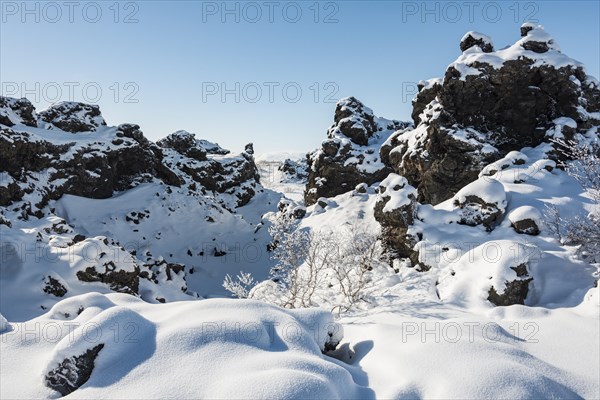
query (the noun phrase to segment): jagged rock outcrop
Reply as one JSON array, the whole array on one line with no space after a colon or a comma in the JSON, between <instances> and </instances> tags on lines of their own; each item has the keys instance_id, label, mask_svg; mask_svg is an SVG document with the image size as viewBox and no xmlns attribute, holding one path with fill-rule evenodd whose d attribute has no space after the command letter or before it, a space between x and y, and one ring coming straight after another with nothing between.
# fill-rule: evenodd
<instances>
[{"instance_id":1,"label":"jagged rock outcrop","mask_svg":"<svg viewBox=\"0 0 600 400\"><path fill-rule=\"evenodd\" d=\"M33 127L37 127L37 116L33 104L25 98L18 99L0 96L0 125L4 125L10 127L16 124L21 124Z\"/></svg>"},{"instance_id":2,"label":"jagged rock outcrop","mask_svg":"<svg viewBox=\"0 0 600 400\"><path fill-rule=\"evenodd\" d=\"M177 186L193 182L200 183L200 188L191 186L191 190L210 191L235 196L238 205L246 204L254 195L259 181L258 172L252 156L246 152L237 156L223 157L230 152L213 143L195 139L194 135L181 130L154 144L144 136L138 125L124 124L107 129L97 136L81 136L76 139L68 134L59 140L49 139L40 132L21 130L13 127L18 124L34 124L35 112L31 103L24 99L19 100L0 97L0 134L1 173L5 173L0 184L0 206L7 206L21 200L28 194L35 193L36 202L24 205L24 216L41 216L40 211L51 200L57 199L66 194L98 199L111 197L113 193L126 190L139 184L157 179L168 185ZM41 113L39 119L43 126L75 133L85 130L93 132L105 123L97 106L78 103L61 103Z\"/></svg>"},{"instance_id":3,"label":"jagged rock outcrop","mask_svg":"<svg viewBox=\"0 0 600 400\"><path fill-rule=\"evenodd\" d=\"M40 122L45 122L66 132L74 133L83 132L93 132L102 126L106 126L106 123L100 112L100 106L75 102L62 102L53 105L39 114L39 118Z\"/></svg>"},{"instance_id":4,"label":"jagged rock outcrop","mask_svg":"<svg viewBox=\"0 0 600 400\"><path fill-rule=\"evenodd\" d=\"M160 147L173 149L181 154L198 161L203 161L207 160L207 151L195 137L195 134L184 131L177 131L158 141L157 143Z\"/></svg>"},{"instance_id":5,"label":"jagged rock outcrop","mask_svg":"<svg viewBox=\"0 0 600 400\"><path fill-rule=\"evenodd\" d=\"M337 103L335 112L334 123L327 132L328 139L322 143L321 148L309 154L307 158L309 167L308 183L306 187L305 202L308 205L314 204L319 197L332 197L351 190L361 183L371 184L382 180L392 171L381 160L378 150L381 145L389 136L392 132L407 127L407 123L376 117L371 110L354 97L350 97L341 100Z\"/></svg>"},{"instance_id":6,"label":"jagged rock outcrop","mask_svg":"<svg viewBox=\"0 0 600 400\"><path fill-rule=\"evenodd\" d=\"M541 144L566 119L570 120L569 130L563 129L561 133L571 135L577 132L584 132L600 124L596 113L600 110L600 93L598 81L586 75L583 65L561 53L553 39L539 25L525 24L522 29L523 37L513 45L501 50L493 51L490 40L479 34L469 32L460 44L464 52L446 71L444 78L421 83L414 103L413 117L416 129L395 133L381 149L381 158L397 173L406 177L410 184L418 188L420 202L437 204L451 197L462 187L476 179L483 166L497 160L511 151Z\"/></svg>"},{"instance_id":7,"label":"jagged rock outcrop","mask_svg":"<svg viewBox=\"0 0 600 400\"><path fill-rule=\"evenodd\" d=\"M308 176L308 166L304 160L296 160L286 159L277 169L284 174L283 181L301 182L307 180Z\"/></svg>"},{"instance_id":8,"label":"jagged rock outcrop","mask_svg":"<svg viewBox=\"0 0 600 400\"><path fill-rule=\"evenodd\" d=\"M228 155L229 151L221 148L217 145L209 142L196 139L194 134L184 131L178 131L159 141L158 145L165 149L165 165L177 173L191 190L197 190L199 184L203 192L207 191L231 195L237 198L236 206L242 206L248 203L256 192L256 186L260 181L258 170L252 155L253 149L251 144L246 146L246 150L238 155ZM185 155L188 159L182 159L180 155ZM212 157L218 153L219 157ZM209 149L205 148L208 142ZM176 153L168 151L173 149Z\"/></svg>"},{"instance_id":9,"label":"jagged rock outcrop","mask_svg":"<svg viewBox=\"0 0 600 400\"><path fill-rule=\"evenodd\" d=\"M474 31L470 31L465 34L461 40L460 45L460 50L464 52L474 46L478 46L480 50L486 53L490 53L494 50L492 40L488 36Z\"/></svg>"},{"instance_id":10,"label":"jagged rock outcrop","mask_svg":"<svg viewBox=\"0 0 600 400\"><path fill-rule=\"evenodd\" d=\"M121 191L157 177L169 185L180 185L179 178L162 163L163 154L160 148L144 138L137 125L125 124L116 128L111 142L90 140L66 141L59 143L52 142L34 134L9 128L0 128L0 152L3 160L0 171L9 174L0 187L0 205L5 206L22 199L25 193L39 192L39 202L30 205L32 209L42 209L50 199L58 199L64 194L70 194L93 198L107 198L112 196L115 191Z\"/></svg>"},{"instance_id":11,"label":"jagged rock outcrop","mask_svg":"<svg viewBox=\"0 0 600 400\"><path fill-rule=\"evenodd\" d=\"M416 199L417 193L416 189L409 185L407 179L392 173L379 185L379 192L377 201L374 210L374 217L382 225L382 237L388 250L392 252L394 257L403 258L414 258L415 254L413 248L417 240L408 235L409 228L414 222L415 216L417 212L417 206Z\"/></svg>"}]
</instances>

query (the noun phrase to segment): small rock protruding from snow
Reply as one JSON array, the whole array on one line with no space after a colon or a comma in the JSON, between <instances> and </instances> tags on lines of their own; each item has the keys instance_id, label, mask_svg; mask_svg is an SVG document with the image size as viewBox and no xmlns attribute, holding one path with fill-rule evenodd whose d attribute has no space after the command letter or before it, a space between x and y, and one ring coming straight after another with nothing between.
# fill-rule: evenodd
<instances>
[{"instance_id":1,"label":"small rock protruding from snow","mask_svg":"<svg viewBox=\"0 0 600 400\"><path fill-rule=\"evenodd\" d=\"M555 42L553 38L544 30L543 26L530 23L526 23L521 28L521 34L523 37L518 43L526 50L532 51L536 53L545 53L551 50L555 50L560 51L560 47Z\"/></svg>"},{"instance_id":2,"label":"small rock protruding from snow","mask_svg":"<svg viewBox=\"0 0 600 400\"><path fill-rule=\"evenodd\" d=\"M354 188L355 193L363 194L367 193L368 189L369 186L365 183L360 183Z\"/></svg>"},{"instance_id":3,"label":"small rock protruding from snow","mask_svg":"<svg viewBox=\"0 0 600 400\"><path fill-rule=\"evenodd\" d=\"M488 301L497 306L506 306L516 304L524 304L529 292L529 284L535 277L531 276L529 266L537 262L541 252L537 247L509 240L497 240L486 242L463 254L448 272L446 276L442 277L437 288L441 299L445 301L463 303L480 303Z\"/></svg>"},{"instance_id":4,"label":"small rock protruding from snow","mask_svg":"<svg viewBox=\"0 0 600 400\"><path fill-rule=\"evenodd\" d=\"M76 102L61 102L51 106L39 114L39 120L47 123L66 132L74 133L95 131L102 126L106 126L106 122L102 116L98 105L88 104Z\"/></svg>"},{"instance_id":5,"label":"small rock protruding from snow","mask_svg":"<svg viewBox=\"0 0 600 400\"><path fill-rule=\"evenodd\" d=\"M509 213L508 218L511 223L511 225L516 232L521 234L538 235L540 232L540 228L543 218L541 213L538 209L531 206L521 206Z\"/></svg>"},{"instance_id":6,"label":"small rock protruding from snow","mask_svg":"<svg viewBox=\"0 0 600 400\"><path fill-rule=\"evenodd\" d=\"M82 354L65 358L56 368L48 372L45 378L48 387L57 391L64 396L68 395L72 393L88 381L94 369L96 359L105 345L101 343L87 350Z\"/></svg>"},{"instance_id":7,"label":"small rock protruding from snow","mask_svg":"<svg viewBox=\"0 0 600 400\"><path fill-rule=\"evenodd\" d=\"M297 206L292 210L292 214L295 219L301 219L305 217L307 212L305 207L301 206Z\"/></svg>"},{"instance_id":8,"label":"small rock protruding from snow","mask_svg":"<svg viewBox=\"0 0 600 400\"><path fill-rule=\"evenodd\" d=\"M520 33L521 37L523 37L527 36L528 32L532 30L538 26L539 25L531 22L526 22L522 24L520 28Z\"/></svg>"},{"instance_id":9,"label":"small rock protruding from snow","mask_svg":"<svg viewBox=\"0 0 600 400\"><path fill-rule=\"evenodd\" d=\"M330 203L328 199L324 197L320 197L317 201L317 203L321 208L325 209Z\"/></svg>"},{"instance_id":10,"label":"small rock protruding from snow","mask_svg":"<svg viewBox=\"0 0 600 400\"><path fill-rule=\"evenodd\" d=\"M490 232L500 220L505 211L507 204L506 192L502 183L494 179L479 179L466 186L462 189L454 196L453 201L454 205L460 209L460 223L467 225L474 226L482 224Z\"/></svg>"},{"instance_id":11,"label":"small rock protruding from snow","mask_svg":"<svg viewBox=\"0 0 600 400\"><path fill-rule=\"evenodd\" d=\"M493 43L490 37L484 34L478 32L472 31L468 31L462 38L460 44L460 48L463 52L473 47L473 46L477 46L485 53L489 53L494 52Z\"/></svg>"}]
</instances>

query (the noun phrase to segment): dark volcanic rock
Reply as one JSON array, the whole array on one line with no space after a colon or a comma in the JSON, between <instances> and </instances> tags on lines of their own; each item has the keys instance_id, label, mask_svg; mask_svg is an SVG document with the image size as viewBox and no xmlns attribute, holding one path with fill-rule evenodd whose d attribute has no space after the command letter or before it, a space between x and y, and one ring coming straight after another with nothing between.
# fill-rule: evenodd
<instances>
[{"instance_id":1,"label":"dark volcanic rock","mask_svg":"<svg viewBox=\"0 0 600 400\"><path fill-rule=\"evenodd\" d=\"M382 227L382 237L385 245L396 257L403 258L415 257L413 248L416 242L412 237L408 235L408 229L414 222L417 209L416 196L416 189L409 185L405 178L392 173L380 184L378 198L374 208L374 217L379 222Z\"/></svg>"},{"instance_id":2,"label":"dark volcanic rock","mask_svg":"<svg viewBox=\"0 0 600 400\"><path fill-rule=\"evenodd\" d=\"M455 207L459 208L460 219L459 223L471 226L484 225L488 231L493 230L495 226L499 223L504 214L507 204L507 199L503 184L494 179L486 179L477 181L466 186L457 193L453 202Z\"/></svg>"},{"instance_id":3,"label":"dark volcanic rock","mask_svg":"<svg viewBox=\"0 0 600 400\"><path fill-rule=\"evenodd\" d=\"M461 40L460 44L460 48L463 52L470 48L474 46L478 46L482 51L486 53L490 53L494 50L493 45L491 41L487 36L480 33L471 31L465 34Z\"/></svg>"},{"instance_id":4,"label":"dark volcanic rock","mask_svg":"<svg viewBox=\"0 0 600 400\"><path fill-rule=\"evenodd\" d=\"M351 97L339 101L336 107L334 123L328 131L328 139L322 143L321 148L308 155L309 174L305 195L305 201L307 205L313 204L321 197L332 197L352 190L360 183L372 184L382 180L393 170L382 163L378 150L381 145L390 135L394 131L404 128L409 124L375 117L372 111L355 98Z\"/></svg>"},{"instance_id":5,"label":"dark volcanic rock","mask_svg":"<svg viewBox=\"0 0 600 400\"><path fill-rule=\"evenodd\" d=\"M306 163L302 161L298 161L287 159L278 167L278 170L282 171L285 175L284 181L305 181L308 177L308 167Z\"/></svg>"},{"instance_id":6,"label":"dark volcanic rock","mask_svg":"<svg viewBox=\"0 0 600 400\"><path fill-rule=\"evenodd\" d=\"M200 184L202 189L222 194L230 194L237 197L237 206L243 206L251 200L255 193L255 187L260 181L258 170L252 156L253 150L251 145L246 145L246 151L238 155L233 155L226 157L216 157L215 155L223 156L230 152L221 148L216 144L203 140L196 139L194 134L184 131L178 131L157 142L162 148L171 149L191 160L182 160L174 158L172 154L168 155L170 160L167 165L174 170L178 170L186 176L189 183Z\"/></svg>"},{"instance_id":7,"label":"dark volcanic rock","mask_svg":"<svg viewBox=\"0 0 600 400\"><path fill-rule=\"evenodd\" d=\"M60 198L64 193L92 198L107 198L112 196L115 191L123 191L143 182L157 178L170 185L178 186L181 180L163 164L162 149L146 139L137 125L124 124L117 126L114 137L121 140L117 144L108 142L88 140L68 142L64 144L55 144L41 137L7 128L0 128L0 153L2 157L0 172L8 172L8 182L0 182L0 205L5 206L22 199L24 195L39 189L41 201L30 206L40 209L50 200ZM48 182L42 187L38 187L37 182Z\"/></svg>"},{"instance_id":8,"label":"dark volcanic rock","mask_svg":"<svg viewBox=\"0 0 600 400\"><path fill-rule=\"evenodd\" d=\"M99 126L107 126L100 112L99 106L95 105L75 102L61 102L50 107L39 114L39 120L49 123L58 128L66 132L74 133L95 131Z\"/></svg>"},{"instance_id":9,"label":"dark volcanic rock","mask_svg":"<svg viewBox=\"0 0 600 400\"><path fill-rule=\"evenodd\" d=\"M33 104L28 100L24 98L18 99L0 96L0 124L10 127L16 124L22 124L33 127L37 127L37 116Z\"/></svg>"},{"instance_id":10,"label":"dark volcanic rock","mask_svg":"<svg viewBox=\"0 0 600 400\"><path fill-rule=\"evenodd\" d=\"M203 161L207 160L207 151L201 146L195 138L195 134L184 131L178 131L171 134L165 138L158 141L157 143L160 147L167 148L171 148L188 157L199 161Z\"/></svg>"},{"instance_id":11,"label":"dark volcanic rock","mask_svg":"<svg viewBox=\"0 0 600 400\"><path fill-rule=\"evenodd\" d=\"M517 279L505 282L505 288L502 294L498 294L497 290L493 286L489 289L488 296L488 301L497 306L508 306L518 304L523 305L527 296L529 289L529 283L534 280L529 275L525 264L522 264L516 267L511 267L517 275Z\"/></svg>"},{"instance_id":12,"label":"dark volcanic rock","mask_svg":"<svg viewBox=\"0 0 600 400\"><path fill-rule=\"evenodd\" d=\"M100 352L104 348L104 344L100 344L88 350L84 353L80 355L71 357L65 359L54 369L48 372L45 377L45 382L48 387L59 392L63 397L75 391L88 381L93 371L95 365L95 361Z\"/></svg>"},{"instance_id":13,"label":"dark volcanic rock","mask_svg":"<svg viewBox=\"0 0 600 400\"><path fill-rule=\"evenodd\" d=\"M66 288L61 284L59 280L56 279L51 276L48 276L45 282L45 287L42 289L45 293L53 295L56 297L63 297L68 292Z\"/></svg>"},{"instance_id":14,"label":"dark volcanic rock","mask_svg":"<svg viewBox=\"0 0 600 400\"><path fill-rule=\"evenodd\" d=\"M524 29L525 37L508 49L487 53L471 47L447 68L443 81L435 80L421 84L419 93L414 100L413 119L417 125L415 129L395 134L381 150L382 160L397 173L408 178L410 184L418 188L420 202L436 204L451 197L464 185L476 179L483 166L502 157L511 151L541 144L560 118L565 117L574 121L569 135L587 130L600 124L594 115L600 110L600 92L597 81L586 75L582 65L560 53L552 38L539 26L526 25ZM462 47L472 45L477 38L466 34Z\"/></svg>"},{"instance_id":15,"label":"dark volcanic rock","mask_svg":"<svg viewBox=\"0 0 600 400\"><path fill-rule=\"evenodd\" d=\"M511 225L515 230L518 233L533 235L537 235L541 232L536 222L532 219L524 219L514 222L512 222Z\"/></svg>"},{"instance_id":16,"label":"dark volcanic rock","mask_svg":"<svg viewBox=\"0 0 600 400\"><path fill-rule=\"evenodd\" d=\"M108 261L97 268L92 266L87 268L83 271L78 271L76 275L79 280L85 282L101 282L107 284L113 291L135 295L139 294L139 280L140 270L136 265L132 271L127 271L117 268L113 261Z\"/></svg>"}]
</instances>

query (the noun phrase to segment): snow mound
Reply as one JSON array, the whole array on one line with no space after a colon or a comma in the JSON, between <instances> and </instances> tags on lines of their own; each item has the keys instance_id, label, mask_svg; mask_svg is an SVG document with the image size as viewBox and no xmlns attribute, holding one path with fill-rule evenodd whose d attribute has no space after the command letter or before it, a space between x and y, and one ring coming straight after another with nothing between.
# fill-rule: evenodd
<instances>
[{"instance_id":1,"label":"snow mound","mask_svg":"<svg viewBox=\"0 0 600 400\"><path fill-rule=\"evenodd\" d=\"M541 212L537 208L530 206L522 206L515 209L508 214L508 218L512 224L528 219L529 219L536 223L539 227L543 222L543 217Z\"/></svg>"},{"instance_id":2,"label":"snow mound","mask_svg":"<svg viewBox=\"0 0 600 400\"><path fill-rule=\"evenodd\" d=\"M341 326L335 323L331 313L319 309L285 310L260 302L247 300L211 300L151 305L127 295L91 293L59 302L46 314L32 321L43 326L54 325L63 336L58 340L42 340L29 346L36 356L21 361L29 368L27 377L19 376L7 365L16 353L20 335L9 335L2 342L2 377L15 384L2 386L2 397L55 397L55 392L45 386L45 377L65 360L73 359L91 349L100 347L87 380L73 393L79 398L120 398L132 396L139 398L357 398L372 397L372 391L354 382L352 374L339 362L322 354L325 349L337 345L343 334ZM56 317L73 308L76 303L82 310L71 322ZM69 367L73 377L81 373L72 363ZM26 386L18 385L25 380L33 383ZM39 365L43 365L41 377Z\"/></svg>"},{"instance_id":3,"label":"snow mound","mask_svg":"<svg viewBox=\"0 0 600 400\"><path fill-rule=\"evenodd\" d=\"M503 212L505 209L507 204L506 193L501 182L493 179L486 180L482 179L479 179L466 186L457 193L454 197L454 201L460 203L464 203L468 201L470 197L476 197L481 199L488 204L492 204L498 206Z\"/></svg>"},{"instance_id":4,"label":"snow mound","mask_svg":"<svg viewBox=\"0 0 600 400\"><path fill-rule=\"evenodd\" d=\"M490 241L476 247L463 255L448 271L447 276L442 276L437 287L441 300L461 304L481 305L489 298L489 291L493 288L499 296L504 293L508 283L520 279L526 280L530 278L528 270L519 269L536 262L541 256L539 249L535 246L508 240L500 240L496 241Z\"/></svg>"}]
</instances>

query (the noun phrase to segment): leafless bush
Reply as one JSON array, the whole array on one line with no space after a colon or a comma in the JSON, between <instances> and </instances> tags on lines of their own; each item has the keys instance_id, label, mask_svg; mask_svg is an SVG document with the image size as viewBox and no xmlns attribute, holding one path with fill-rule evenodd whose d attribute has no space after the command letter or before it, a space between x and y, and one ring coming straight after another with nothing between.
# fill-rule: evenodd
<instances>
[{"instance_id":1,"label":"leafless bush","mask_svg":"<svg viewBox=\"0 0 600 400\"><path fill-rule=\"evenodd\" d=\"M554 142L559 150L571 160L561 163L566 172L577 180L592 198L595 204L591 212L568 219L562 217L557 207L550 207L547 211L545 217L547 226L559 239L562 243L579 246L579 254L590 263L600 263L600 145L597 141L590 144L580 144L573 140L556 139Z\"/></svg>"},{"instance_id":2,"label":"leafless bush","mask_svg":"<svg viewBox=\"0 0 600 400\"><path fill-rule=\"evenodd\" d=\"M314 231L297 228L294 220L283 215L270 229L273 240L273 257L277 262L270 272L270 281L275 283L278 289L277 296L259 298L286 308L300 308L320 306L336 309L340 312L348 311L358 302L364 299L364 294L370 279L369 275L375 264L382 261L382 251L376 235L355 227L341 232L330 230ZM253 297L247 283L254 282L248 274L242 274L234 280L227 276L223 286L235 296L242 298Z\"/></svg>"},{"instance_id":3,"label":"leafless bush","mask_svg":"<svg viewBox=\"0 0 600 400\"><path fill-rule=\"evenodd\" d=\"M223 287L230 292L233 296L241 299L245 299L249 297L250 290L256 283L254 279L251 274L241 271L234 280L229 274L227 274L223 283Z\"/></svg>"}]
</instances>

